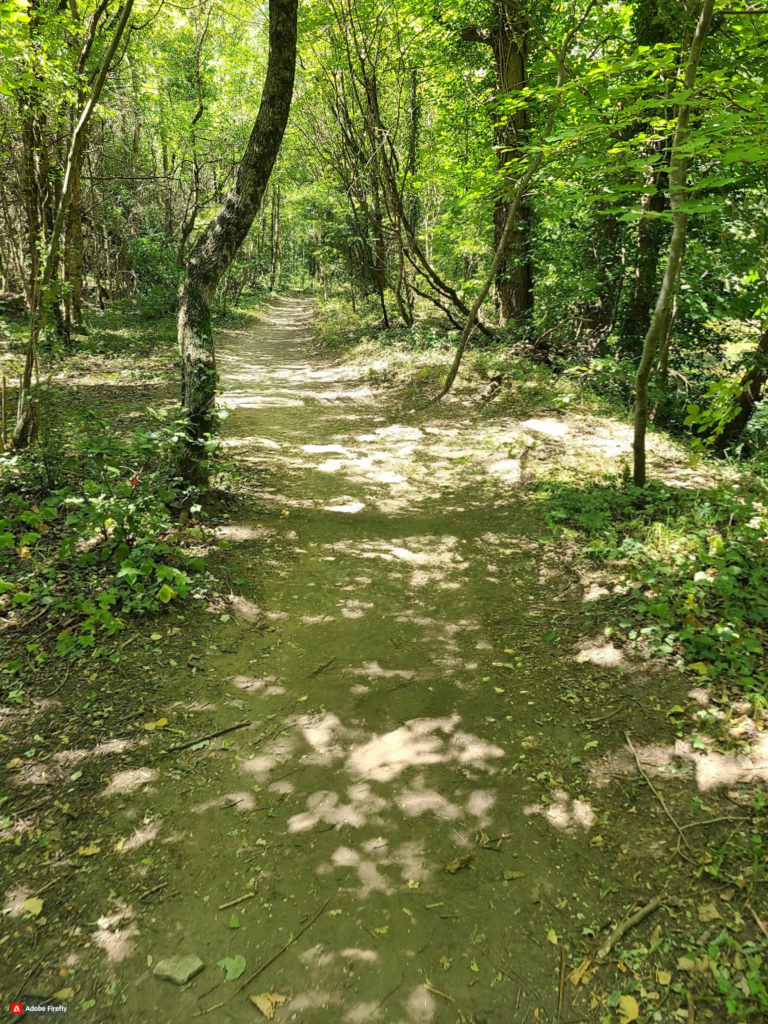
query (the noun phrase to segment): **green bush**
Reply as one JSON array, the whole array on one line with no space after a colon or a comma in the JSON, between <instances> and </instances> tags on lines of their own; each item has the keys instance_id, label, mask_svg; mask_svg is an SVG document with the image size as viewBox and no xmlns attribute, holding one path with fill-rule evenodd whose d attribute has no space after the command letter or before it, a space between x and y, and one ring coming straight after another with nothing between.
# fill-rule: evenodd
<instances>
[{"instance_id":1,"label":"green bush","mask_svg":"<svg viewBox=\"0 0 768 1024\"><path fill-rule=\"evenodd\" d=\"M100 636L114 636L124 625L124 617L153 611L189 595L194 575L205 567L195 550L205 538L195 519L202 510L192 502L193 496L173 471L185 432L184 422L171 420L150 409L151 428L138 427L128 439L118 438L109 422L87 411L67 437L0 460L5 488L0 507L0 588L5 609L26 608L26 619L46 613L61 624L56 646L60 655L95 647Z\"/></svg>"}]
</instances>

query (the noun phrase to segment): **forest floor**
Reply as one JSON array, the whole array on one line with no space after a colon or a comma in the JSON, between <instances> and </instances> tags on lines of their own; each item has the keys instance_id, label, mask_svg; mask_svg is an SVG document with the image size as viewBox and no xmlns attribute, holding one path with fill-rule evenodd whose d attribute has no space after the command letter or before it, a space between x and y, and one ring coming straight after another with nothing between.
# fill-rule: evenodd
<instances>
[{"instance_id":1,"label":"forest floor","mask_svg":"<svg viewBox=\"0 0 768 1024\"><path fill-rule=\"evenodd\" d=\"M713 753L695 746L678 728L682 707L708 697L668 665L631 659L603 635L610 582L586 575L553 543L526 483L559 459L618 464L630 453L627 425L546 409L524 420L494 413L463 392L439 406L376 387L362 362L332 360L311 345L313 306L306 300L285 297L252 324L220 335L219 359L231 411L223 437L236 477L214 560L220 584L207 609L142 624L134 662L68 678L59 692L1 712L14 793L24 793L2 850L4 930L0 943L1 999L66 1003L70 1011L45 1018L96 1024L250 1021L421 1024L524 1024L528 1021L719 1021L727 1018L716 984L721 951L730 985L749 986L749 951L759 939L766 907L747 902L748 886L719 868L733 844L748 845L754 786L768 778L768 751L759 732L749 753ZM200 959L203 969L182 986L155 975L159 962L182 956ZM683 482L695 482L698 470L658 439L654 457ZM652 906L600 959L599 948L633 910Z\"/></svg>"}]
</instances>

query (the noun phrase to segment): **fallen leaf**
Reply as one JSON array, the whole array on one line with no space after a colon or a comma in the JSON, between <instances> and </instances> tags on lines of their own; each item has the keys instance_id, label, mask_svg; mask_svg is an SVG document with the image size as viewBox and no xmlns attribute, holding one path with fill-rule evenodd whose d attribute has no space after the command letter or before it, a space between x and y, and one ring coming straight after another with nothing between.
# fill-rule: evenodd
<instances>
[{"instance_id":1,"label":"fallen leaf","mask_svg":"<svg viewBox=\"0 0 768 1024\"><path fill-rule=\"evenodd\" d=\"M679 958L677 962L677 966L679 970L688 971L692 971L695 966L695 961L688 957L684 956Z\"/></svg>"},{"instance_id":2,"label":"fallen leaf","mask_svg":"<svg viewBox=\"0 0 768 1024\"><path fill-rule=\"evenodd\" d=\"M74 989L70 988L63 988L53 994L52 999L68 1000L74 998Z\"/></svg>"},{"instance_id":3,"label":"fallen leaf","mask_svg":"<svg viewBox=\"0 0 768 1024\"><path fill-rule=\"evenodd\" d=\"M380 935L386 935L388 931L388 926L386 925L381 927L373 929L374 933Z\"/></svg>"},{"instance_id":4,"label":"fallen leaf","mask_svg":"<svg viewBox=\"0 0 768 1024\"><path fill-rule=\"evenodd\" d=\"M590 846L601 848L604 844L604 840L601 834L593 837L590 841Z\"/></svg>"},{"instance_id":5,"label":"fallen leaf","mask_svg":"<svg viewBox=\"0 0 768 1024\"><path fill-rule=\"evenodd\" d=\"M460 870L469 866L473 856L470 854L469 854L456 858L447 864L443 870L447 873L454 874Z\"/></svg>"},{"instance_id":6,"label":"fallen leaf","mask_svg":"<svg viewBox=\"0 0 768 1024\"><path fill-rule=\"evenodd\" d=\"M620 1024L630 1024L638 1019L639 1013L639 1007L635 998L630 995L625 995L620 998L618 1007L620 1015Z\"/></svg>"},{"instance_id":7,"label":"fallen leaf","mask_svg":"<svg viewBox=\"0 0 768 1024\"><path fill-rule=\"evenodd\" d=\"M591 959L587 958L569 975L569 979L573 985L578 985L584 977L591 963Z\"/></svg>"},{"instance_id":8,"label":"fallen leaf","mask_svg":"<svg viewBox=\"0 0 768 1024\"><path fill-rule=\"evenodd\" d=\"M476 842L479 847L484 847L491 841L489 836L483 831L479 831L476 836Z\"/></svg>"},{"instance_id":9,"label":"fallen leaf","mask_svg":"<svg viewBox=\"0 0 768 1024\"><path fill-rule=\"evenodd\" d=\"M731 888L726 890L725 890L719 894L719 897L722 901L729 902L732 900L735 895L735 890Z\"/></svg>"},{"instance_id":10,"label":"fallen leaf","mask_svg":"<svg viewBox=\"0 0 768 1024\"><path fill-rule=\"evenodd\" d=\"M229 920L229 927L232 929L236 929L240 927L240 920L238 916L234 914L232 914Z\"/></svg>"},{"instance_id":11,"label":"fallen leaf","mask_svg":"<svg viewBox=\"0 0 768 1024\"><path fill-rule=\"evenodd\" d=\"M550 929L547 933L547 939L552 945L557 945L559 940L557 934L554 929Z\"/></svg>"},{"instance_id":12,"label":"fallen leaf","mask_svg":"<svg viewBox=\"0 0 768 1024\"><path fill-rule=\"evenodd\" d=\"M91 844L88 846L80 846L77 851L78 855L85 857L95 856L101 852L101 847L96 844Z\"/></svg>"},{"instance_id":13,"label":"fallen leaf","mask_svg":"<svg viewBox=\"0 0 768 1024\"><path fill-rule=\"evenodd\" d=\"M671 973L666 971L659 970L656 972L656 976L657 982L661 985L666 986L670 984L672 977Z\"/></svg>"},{"instance_id":14,"label":"fallen leaf","mask_svg":"<svg viewBox=\"0 0 768 1024\"><path fill-rule=\"evenodd\" d=\"M275 1006L282 1004L288 1001L289 997L276 993L262 993L262 994L250 997L252 1002L266 1018L271 1020L273 1018Z\"/></svg>"},{"instance_id":15,"label":"fallen leaf","mask_svg":"<svg viewBox=\"0 0 768 1024\"><path fill-rule=\"evenodd\" d=\"M704 923L722 919L721 915L714 903L710 902L701 905L698 909L698 920Z\"/></svg>"},{"instance_id":16,"label":"fallen leaf","mask_svg":"<svg viewBox=\"0 0 768 1024\"><path fill-rule=\"evenodd\" d=\"M246 963L245 958L241 955L237 955L233 957L227 957L217 962L218 966L226 971L226 981L230 981L237 980L244 972Z\"/></svg>"},{"instance_id":17,"label":"fallen leaf","mask_svg":"<svg viewBox=\"0 0 768 1024\"><path fill-rule=\"evenodd\" d=\"M40 898L32 897L24 901L23 906L24 910L34 916L38 916L42 912L43 902Z\"/></svg>"},{"instance_id":18,"label":"fallen leaf","mask_svg":"<svg viewBox=\"0 0 768 1024\"><path fill-rule=\"evenodd\" d=\"M439 963L442 965L443 969L447 971L452 965L452 961L444 955L440 960Z\"/></svg>"},{"instance_id":19,"label":"fallen leaf","mask_svg":"<svg viewBox=\"0 0 768 1024\"><path fill-rule=\"evenodd\" d=\"M524 877L524 872L518 871L508 870L503 871L503 878L505 881L514 880Z\"/></svg>"},{"instance_id":20,"label":"fallen leaf","mask_svg":"<svg viewBox=\"0 0 768 1024\"><path fill-rule=\"evenodd\" d=\"M409 889L415 890L419 888L420 882L410 879L407 884Z\"/></svg>"},{"instance_id":21,"label":"fallen leaf","mask_svg":"<svg viewBox=\"0 0 768 1024\"><path fill-rule=\"evenodd\" d=\"M475 973L479 972L479 968L475 960L472 960L470 965L470 969Z\"/></svg>"}]
</instances>

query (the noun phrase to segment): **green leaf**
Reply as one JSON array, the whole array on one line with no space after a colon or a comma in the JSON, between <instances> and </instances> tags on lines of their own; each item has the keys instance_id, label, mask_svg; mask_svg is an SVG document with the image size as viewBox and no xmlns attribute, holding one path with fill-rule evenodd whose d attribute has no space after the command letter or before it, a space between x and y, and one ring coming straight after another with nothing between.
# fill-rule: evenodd
<instances>
[{"instance_id":1,"label":"green leaf","mask_svg":"<svg viewBox=\"0 0 768 1024\"><path fill-rule=\"evenodd\" d=\"M158 600L167 605L175 596L175 593L171 587L166 584L164 584L158 592L157 596Z\"/></svg>"},{"instance_id":2,"label":"green leaf","mask_svg":"<svg viewBox=\"0 0 768 1024\"><path fill-rule=\"evenodd\" d=\"M246 962L245 958L241 955L237 955L233 957L227 957L217 962L217 966L226 971L226 981L230 981L237 980L244 973Z\"/></svg>"}]
</instances>

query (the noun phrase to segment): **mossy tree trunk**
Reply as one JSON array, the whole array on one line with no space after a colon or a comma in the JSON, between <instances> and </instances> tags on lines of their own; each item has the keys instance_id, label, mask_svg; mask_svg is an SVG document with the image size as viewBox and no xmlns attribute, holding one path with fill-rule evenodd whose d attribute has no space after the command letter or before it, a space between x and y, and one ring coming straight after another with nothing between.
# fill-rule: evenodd
<instances>
[{"instance_id":1,"label":"mossy tree trunk","mask_svg":"<svg viewBox=\"0 0 768 1024\"><path fill-rule=\"evenodd\" d=\"M189 417L189 438L180 467L184 476L192 483L205 484L208 478L205 443L214 431L217 375L211 323L211 305L219 282L231 265L259 210L281 145L290 110L295 74L298 0L269 0L269 56L267 72L258 115L232 185L219 210L197 241L187 260L181 289L178 319L178 340L182 363L182 403Z\"/></svg>"}]
</instances>

